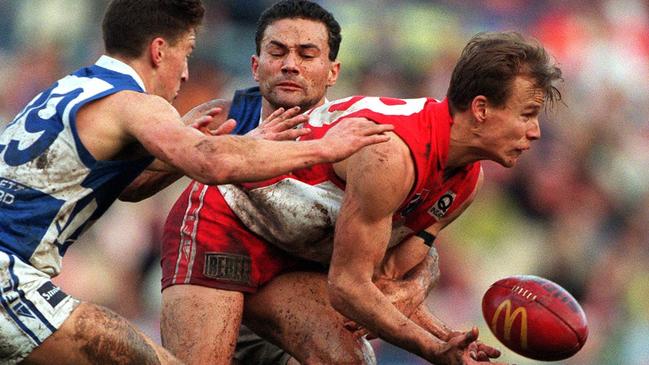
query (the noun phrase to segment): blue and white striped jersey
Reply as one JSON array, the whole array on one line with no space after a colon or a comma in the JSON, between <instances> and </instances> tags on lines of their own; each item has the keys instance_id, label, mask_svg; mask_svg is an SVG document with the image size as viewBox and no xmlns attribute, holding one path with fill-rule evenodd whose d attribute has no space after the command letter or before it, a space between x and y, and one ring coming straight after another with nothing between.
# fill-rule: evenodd
<instances>
[{"instance_id":1,"label":"blue and white striped jersey","mask_svg":"<svg viewBox=\"0 0 649 365\"><path fill-rule=\"evenodd\" d=\"M70 244L109 208L122 191L152 161L152 157L126 161L96 161L81 142L76 129L76 112L85 104L123 90L145 92L142 80L130 66L107 56L103 56L93 65L79 70L59 80L32 100L0 134L0 250L15 255L42 271L52 276L59 274L62 257Z\"/></svg>"}]
</instances>

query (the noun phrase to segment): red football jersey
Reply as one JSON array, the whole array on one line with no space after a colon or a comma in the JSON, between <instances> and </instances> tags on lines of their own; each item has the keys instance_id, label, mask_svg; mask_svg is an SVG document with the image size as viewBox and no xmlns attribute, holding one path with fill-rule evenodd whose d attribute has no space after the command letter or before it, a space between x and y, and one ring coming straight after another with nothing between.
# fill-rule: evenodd
<instances>
[{"instance_id":1,"label":"red football jersey","mask_svg":"<svg viewBox=\"0 0 649 365\"><path fill-rule=\"evenodd\" d=\"M332 126L348 117L364 117L379 123L395 125L394 131L407 145L412 153L416 174L416 180L412 191L394 216L393 232L390 247L415 233L428 227L437 220L451 213L470 197L476 186L481 168L479 163L469 164L449 177L444 177L449 145L450 129L452 122L447 101L439 101L429 98L407 99L355 96L328 103L311 111L308 125L313 131L302 140L321 138ZM333 231L343 197L345 183L335 175L332 164L320 164L265 181L238 185L218 186L225 200L233 211L250 230L277 246L299 257L322 262L328 262L332 247Z\"/></svg>"},{"instance_id":2,"label":"red football jersey","mask_svg":"<svg viewBox=\"0 0 649 365\"><path fill-rule=\"evenodd\" d=\"M313 268L313 263L297 259L297 257L328 264L332 252L334 227L342 203L345 183L335 175L332 164L320 164L265 181L238 185L208 186L195 182L186 189L169 213L163 238L162 277L162 288L177 284L194 284L223 289L251 292L283 272ZM397 135L408 145L412 155L416 173L416 179L412 191L394 215L391 246L428 227L437 220L451 213L470 197L476 186L480 172L480 163L469 164L446 179L444 175L448 153L451 119L447 102L430 99L397 99L370 97L351 97L323 105L311 111L309 125L313 132L302 139L320 139L328 129L348 116L365 117L379 123L393 124Z\"/></svg>"}]
</instances>

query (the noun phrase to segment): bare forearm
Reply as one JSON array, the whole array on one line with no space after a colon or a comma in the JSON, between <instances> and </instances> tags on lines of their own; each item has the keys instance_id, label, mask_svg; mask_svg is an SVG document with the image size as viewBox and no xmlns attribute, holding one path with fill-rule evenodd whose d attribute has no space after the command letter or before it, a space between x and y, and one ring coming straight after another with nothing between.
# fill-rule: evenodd
<instances>
[{"instance_id":1,"label":"bare forearm","mask_svg":"<svg viewBox=\"0 0 649 365\"><path fill-rule=\"evenodd\" d=\"M429 311L425 304L421 304L415 311L411 317L413 321L423 328L442 340L447 341L450 337L453 331L443 322L437 317Z\"/></svg>"},{"instance_id":2,"label":"bare forearm","mask_svg":"<svg viewBox=\"0 0 649 365\"><path fill-rule=\"evenodd\" d=\"M417 236L412 236L388 250L377 273L379 277L390 279L401 280L407 277L411 277L422 274L431 282L436 282L439 276L438 253L433 243L429 246L425 244L423 239Z\"/></svg>"},{"instance_id":3,"label":"bare forearm","mask_svg":"<svg viewBox=\"0 0 649 365\"><path fill-rule=\"evenodd\" d=\"M383 133L393 129L391 125L376 124L368 120L359 119L340 123L328 130L324 137L320 139L297 142L293 141L275 141L261 140L243 136L221 135L205 135L194 129L177 125L162 129L154 125L146 130L142 127L132 132L152 155L182 171L191 178L210 185L262 180L316 164L343 160L366 146L388 141L390 137Z\"/></svg>"},{"instance_id":4,"label":"bare forearm","mask_svg":"<svg viewBox=\"0 0 649 365\"><path fill-rule=\"evenodd\" d=\"M347 317L362 325L371 332L376 334L383 339L406 350L430 360L437 348L442 345L442 342L402 314L373 284L367 283L359 285L357 283L344 288L332 289L332 303L337 310Z\"/></svg>"},{"instance_id":5,"label":"bare forearm","mask_svg":"<svg viewBox=\"0 0 649 365\"><path fill-rule=\"evenodd\" d=\"M439 271L436 256L431 256L424 254L424 258L416 266L409 265L410 271L404 274L400 271L390 270L389 276L384 270L373 279L374 283L389 300L406 316L411 318L415 310L423 304L428 294L436 284L439 276Z\"/></svg>"},{"instance_id":6,"label":"bare forearm","mask_svg":"<svg viewBox=\"0 0 649 365\"><path fill-rule=\"evenodd\" d=\"M439 279L440 273L437 251L433 245L422 261L406 274L404 278L406 280L413 280L425 292L424 297L435 287Z\"/></svg>"},{"instance_id":7,"label":"bare forearm","mask_svg":"<svg viewBox=\"0 0 649 365\"><path fill-rule=\"evenodd\" d=\"M285 141L280 142L228 136L229 141L222 146L221 159L214 162L213 168L217 169L225 164L224 172L217 180L209 183L233 183L262 180L284 174L297 169L307 167L315 164L333 161L331 155L324 149L319 141L307 141L303 142ZM208 155L212 153L209 146L198 147L204 150Z\"/></svg>"},{"instance_id":8,"label":"bare forearm","mask_svg":"<svg viewBox=\"0 0 649 365\"><path fill-rule=\"evenodd\" d=\"M205 184L214 185L252 181L258 181L287 173L295 169L319 163L331 161L333 155L323 147L323 140L299 142L291 141L270 141L241 136L226 135L214 136L206 136L188 128L179 131L179 142L167 141L150 149L154 156L172 166L191 178Z\"/></svg>"},{"instance_id":9,"label":"bare forearm","mask_svg":"<svg viewBox=\"0 0 649 365\"><path fill-rule=\"evenodd\" d=\"M332 305L345 316L383 339L429 360L435 357L438 350L443 342L413 322L394 305L391 299L371 281L380 265L390 238L392 223L392 214L394 207L399 205L403 198L401 194L385 194L392 186L383 186L384 181L377 181L378 175L369 182L366 175L355 176L357 170L352 170L348 175L348 185L336 226L333 255L329 272L330 294ZM361 166L377 162L361 160L351 160ZM395 173L391 178L398 184L404 178ZM410 183L404 183L399 190L408 191ZM383 165L377 163L376 170L382 170ZM400 161L394 160L394 165L401 165ZM407 267L417 266L413 263ZM405 294L399 291L397 295Z\"/></svg>"}]
</instances>

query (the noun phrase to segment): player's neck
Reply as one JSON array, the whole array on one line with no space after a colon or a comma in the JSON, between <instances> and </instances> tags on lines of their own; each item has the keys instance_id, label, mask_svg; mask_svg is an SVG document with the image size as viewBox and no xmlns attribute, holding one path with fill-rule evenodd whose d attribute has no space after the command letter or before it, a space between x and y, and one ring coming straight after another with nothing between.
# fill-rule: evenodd
<instances>
[{"instance_id":1,"label":"player's neck","mask_svg":"<svg viewBox=\"0 0 649 365\"><path fill-rule=\"evenodd\" d=\"M474 153L474 149L470 146L465 144L454 144L452 139L450 147L449 145L449 150L447 162L445 170L456 170L476 161L481 159Z\"/></svg>"},{"instance_id":2,"label":"player's neck","mask_svg":"<svg viewBox=\"0 0 649 365\"><path fill-rule=\"evenodd\" d=\"M120 61L129 66L136 72L144 84L145 88L147 92L151 92L156 89L153 83L153 70L150 66L150 62L147 62L140 58L131 58L119 55L120 54L108 54L108 56Z\"/></svg>"},{"instance_id":3,"label":"player's neck","mask_svg":"<svg viewBox=\"0 0 649 365\"><path fill-rule=\"evenodd\" d=\"M481 159L481 150L475 143L476 139L471 130L471 122L470 117L465 113L457 113L453 118L453 123L450 132L449 151L446 165L446 169L453 170L477 161Z\"/></svg>"}]
</instances>

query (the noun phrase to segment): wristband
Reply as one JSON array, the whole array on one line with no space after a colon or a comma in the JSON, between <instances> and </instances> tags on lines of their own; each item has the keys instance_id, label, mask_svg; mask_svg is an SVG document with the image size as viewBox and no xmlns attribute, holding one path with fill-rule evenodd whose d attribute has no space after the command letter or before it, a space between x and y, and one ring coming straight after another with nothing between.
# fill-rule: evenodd
<instances>
[{"instance_id":1,"label":"wristband","mask_svg":"<svg viewBox=\"0 0 649 365\"><path fill-rule=\"evenodd\" d=\"M428 246L428 247L432 247L433 244L436 238L436 236L424 230L422 230L415 234L415 236L416 236L423 239L424 240L424 244Z\"/></svg>"}]
</instances>

